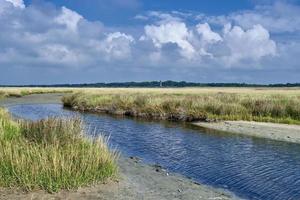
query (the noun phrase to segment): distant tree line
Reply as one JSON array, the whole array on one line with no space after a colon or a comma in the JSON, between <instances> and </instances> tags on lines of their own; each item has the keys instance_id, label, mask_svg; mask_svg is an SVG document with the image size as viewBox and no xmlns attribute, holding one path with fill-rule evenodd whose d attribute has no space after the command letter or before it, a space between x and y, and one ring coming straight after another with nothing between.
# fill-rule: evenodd
<instances>
[{"instance_id":1,"label":"distant tree line","mask_svg":"<svg viewBox=\"0 0 300 200\"><path fill-rule=\"evenodd\" d=\"M289 83L267 84L260 84L238 83L202 83L188 82L182 81L178 82L176 81L172 81L168 80L170 81L162 81L164 82L157 81L135 82L123 82L101 83L94 83L72 84L64 84L42 85L0 85L0 87L64 87L85 88L89 87L96 88L104 87L108 88L121 87L121 88L140 87L140 88L167 87L179 88L184 87L300 87L300 83Z\"/></svg>"}]
</instances>

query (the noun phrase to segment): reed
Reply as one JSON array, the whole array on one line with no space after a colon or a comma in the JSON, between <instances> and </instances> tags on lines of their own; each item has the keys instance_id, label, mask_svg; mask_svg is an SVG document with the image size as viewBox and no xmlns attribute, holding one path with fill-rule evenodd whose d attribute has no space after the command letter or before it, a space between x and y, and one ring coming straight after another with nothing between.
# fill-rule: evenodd
<instances>
[{"instance_id":1,"label":"reed","mask_svg":"<svg viewBox=\"0 0 300 200\"><path fill-rule=\"evenodd\" d=\"M115 176L117 172L116 159L117 153L109 150L104 139L100 137L92 140L85 137L80 119L49 119L36 122L27 122L25 121L13 122L5 111L0 110L0 187L16 187L21 188L27 191L38 189L42 189L52 193L64 189L68 190L99 183Z\"/></svg>"},{"instance_id":2,"label":"reed","mask_svg":"<svg viewBox=\"0 0 300 200\"><path fill-rule=\"evenodd\" d=\"M204 91L200 89L189 89L185 90L181 89L151 90L133 90L127 89L122 90L118 89L112 90L104 90L79 92L67 95L62 100L65 106L81 111L104 112L114 114L130 115L136 117L142 117L184 121L209 120L248 120L283 123L300 124L300 94L299 90L255 90L242 90L238 93L238 89L234 89L216 91L212 90Z\"/></svg>"}]
</instances>

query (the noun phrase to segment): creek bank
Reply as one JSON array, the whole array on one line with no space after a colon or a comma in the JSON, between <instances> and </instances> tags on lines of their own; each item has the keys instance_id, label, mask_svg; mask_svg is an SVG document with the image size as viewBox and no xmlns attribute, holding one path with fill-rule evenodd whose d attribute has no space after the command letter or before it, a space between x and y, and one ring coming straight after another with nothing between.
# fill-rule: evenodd
<instances>
[{"instance_id":1,"label":"creek bank","mask_svg":"<svg viewBox=\"0 0 300 200\"><path fill-rule=\"evenodd\" d=\"M124 111L116 109L106 109L98 107L90 108L91 107L75 106L65 105L65 106L77 111L96 113L103 113L115 115L119 115L128 116L136 118L142 118L160 120L164 120L182 122L188 122L201 127L206 128L217 131L229 132L231 133L257 137L280 141L296 143L300 143L300 125L294 125L274 123L265 122L243 121L225 121L213 120L207 119L204 115L203 118L198 116L198 117L176 113L164 114L166 115L154 113L152 114L146 113L142 113L131 111Z\"/></svg>"},{"instance_id":2,"label":"creek bank","mask_svg":"<svg viewBox=\"0 0 300 200\"><path fill-rule=\"evenodd\" d=\"M196 122L192 124L202 127L219 131L223 131L238 134L257 137L280 141L290 142L295 143L300 143L300 126L298 125L279 124L273 123L258 122L250 121L222 121L218 122Z\"/></svg>"},{"instance_id":3,"label":"creek bank","mask_svg":"<svg viewBox=\"0 0 300 200\"><path fill-rule=\"evenodd\" d=\"M143 164L139 158L133 157L131 159L120 157L118 164L120 171L120 176L118 181L110 181L105 184L102 184L79 189L75 191L62 191L58 193L50 194L43 191L36 191L27 193L14 189L8 189L0 188L0 199L13 199L11 200L20 199L89 199L110 199L123 200L146 199L152 200L159 199L164 199L168 200L177 199L189 199L193 200L204 199L218 199L222 200L233 199L238 199L232 194L223 190L196 183L193 181L178 174L169 173L158 165L151 166L146 164ZM38 95L31 95L19 98L8 98L2 101L0 105L4 105L44 103L60 103L61 94L42 94Z\"/></svg>"},{"instance_id":4,"label":"creek bank","mask_svg":"<svg viewBox=\"0 0 300 200\"><path fill-rule=\"evenodd\" d=\"M206 121L208 117L204 116L206 115L200 116L187 115L180 112L178 113L170 113L166 114L154 113L143 113L132 110L121 110L110 108L103 108L99 107L91 108L87 107L87 108L79 106L72 106L65 104L64 103L64 107L77 111L84 112L99 114L103 113L104 114L109 114L122 116L126 116L135 118L139 118L155 120L165 120L172 121L189 122L202 121Z\"/></svg>"},{"instance_id":5,"label":"creek bank","mask_svg":"<svg viewBox=\"0 0 300 200\"><path fill-rule=\"evenodd\" d=\"M166 170L162 170L159 166L154 165L154 166L143 164L135 158L131 159L121 157L118 162L120 169L120 176L118 181L108 181L107 183L79 189L76 191L62 191L58 193L50 194L43 191L37 191L26 193L13 189L6 189L0 188L0 200L4 200L9 199L13 200L22 199L26 200L51 199L85 199L89 200L96 199L111 200L109 199L122 200L132 200L141 199L154 200L158 199L165 200L203 200L216 199L220 200L239 199L230 193L221 189L217 189L196 183L189 179L177 174L168 173Z\"/></svg>"}]
</instances>

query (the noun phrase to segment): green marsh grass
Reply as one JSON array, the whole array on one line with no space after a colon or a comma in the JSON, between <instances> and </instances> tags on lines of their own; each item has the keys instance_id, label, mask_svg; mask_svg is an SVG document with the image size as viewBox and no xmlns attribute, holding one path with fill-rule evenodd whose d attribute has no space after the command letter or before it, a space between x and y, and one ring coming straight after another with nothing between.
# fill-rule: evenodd
<instances>
[{"instance_id":1,"label":"green marsh grass","mask_svg":"<svg viewBox=\"0 0 300 200\"><path fill-rule=\"evenodd\" d=\"M249 93L246 89L238 89L225 90L227 89L216 91L212 90L190 89L185 90L181 89L142 90L128 89L117 89L94 91L79 92L67 95L62 99L65 106L84 111L101 112L105 112L115 114L121 114L139 117L157 118L171 120L187 121L206 120L239 120L271 122L295 124L300 124L300 94L299 90L286 90L249 90Z\"/></svg>"},{"instance_id":2,"label":"green marsh grass","mask_svg":"<svg viewBox=\"0 0 300 200\"><path fill-rule=\"evenodd\" d=\"M105 140L101 137L92 140L85 137L83 132L82 123L79 119L48 119L35 122L27 122L23 121L13 122L4 110L0 109L0 187L14 187L21 188L27 191L38 189L45 190L49 192L56 192L63 189L64 190L76 189L83 186L100 183L114 177L117 172L116 159L117 153L109 151Z\"/></svg>"}]
</instances>

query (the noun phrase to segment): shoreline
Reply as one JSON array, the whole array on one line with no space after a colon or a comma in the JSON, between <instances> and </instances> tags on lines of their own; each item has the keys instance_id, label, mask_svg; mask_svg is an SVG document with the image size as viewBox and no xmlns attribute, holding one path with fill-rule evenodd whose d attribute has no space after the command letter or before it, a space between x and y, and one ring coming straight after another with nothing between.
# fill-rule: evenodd
<instances>
[{"instance_id":1,"label":"shoreline","mask_svg":"<svg viewBox=\"0 0 300 200\"><path fill-rule=\"evenodd\" d=\"M289 142L294 143L300 143L300 125L295 125L275 123L266 122L244 121L227 121L213 122L198 121L189 123L196 126L213 130L217 131L228 132L235 134L244 135L246 136L264 138L279 141ZM61 100L65 93L49 93L47 94L34 94L21 97L13 97L5 98L0 101L0 106L3 105L4 106L22 104L32 104L39 103L37 104L57 103L61 104ZM107 113L107 112L96 110L85 110L86 112L99 113ZM114 115L125 115L122 113L108 113ZM142 116L136 116L136 118L146 118L148 117ZM70 108L75 111L79 111L82 109Z\"/></svg>"},{"instance_id":2,"label":"shoreline","mask_svg":"<svg viewBox=\"0 0 300 200\"><path fill-rule=\"evenodd\" d=\"M222 200L233 199L238 199L235 195L225 190L216 188L206 185L199 184L179 174L170 173L158 166L154 166L144 163L136 158L126 158L121 156L118 161L119 171L120 169L119 179L116 181L110 181L105 184L100 184L88 187L81 188L75 191L62 191L58 193L50 194L44 191L35 191L27 193L11 188L13 189L0 188L0 200L5 199L87 199L114 199L119 200L150 199L148 200L163 199L169 200L176 199L189 199L193 200L204 199L218 199ZM63 94L36 94L27 96L15 98L7 98L0 101L0 106L41 103L61 103L60 99Z\"/></svg>"},{"instance_id":3,"label":"shoreline","mask_svg":"<svg viewBox=\"0 0 300 200\"><path fill-rule=\"evenodd\" d=\"M282 124L262 122L246 121L222 121L220 122L198 122L192 123L193 125L217 131L228 132L236 134L254 137L264 138L279 141L294 143L300 143L300 125L296 125Z\"/></svg>"},{"instance_id":4,"label":"shoreline","mask_svg":"<svg viewBox=\"0 0 300 200\"><path fill-rule=\"evenodd\" d=\"M240 199L227 191L196 183L193 181L178 174L169 173L158 166L153 166L146 164L144 164L139 160L135 158L127 158L121 157L118 162L120 169L120 178L117 180L111 180L103 184L99 184L92 186L80 188L77 190L65 191L61 191L57 193L50 194L41 190L28 193L13 189L8 189L0 188L0 200L9 199L15 200L20 199L28 200L35 199L86 199L88 200L97 199L110 200L108 199L123 200L130 200L141 199L154 200L158 199L165 200L174 200L172 199L182 200L186 199L193 200L201 200L216 199L221 200Z\"/></svg>"}]
</instances>

